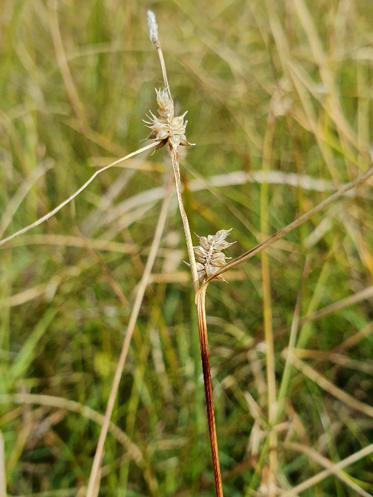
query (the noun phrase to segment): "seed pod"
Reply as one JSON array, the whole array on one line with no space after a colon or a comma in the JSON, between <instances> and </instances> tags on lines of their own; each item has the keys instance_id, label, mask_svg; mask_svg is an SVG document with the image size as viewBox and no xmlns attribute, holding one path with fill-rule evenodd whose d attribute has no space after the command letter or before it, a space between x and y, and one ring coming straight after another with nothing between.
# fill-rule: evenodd
<instances>
[{"instance_id":1,"label":"seed pod","mask_svg":"<svg viewBox=\"0 0 373 497\"><path fill-rule=\"evenodd\" d=\"M225 255L222 251L237 242L227 242L226 237L231 233L232 229L227 230L220 230L214 235L202 236L198 236L200 245L193 248L195 253L197 269L199 278L202 282L215 274L226 264L226 260L230 258ZM218 277L219 279L223 279L222 277Z\"/></svg>"}]
</instances>

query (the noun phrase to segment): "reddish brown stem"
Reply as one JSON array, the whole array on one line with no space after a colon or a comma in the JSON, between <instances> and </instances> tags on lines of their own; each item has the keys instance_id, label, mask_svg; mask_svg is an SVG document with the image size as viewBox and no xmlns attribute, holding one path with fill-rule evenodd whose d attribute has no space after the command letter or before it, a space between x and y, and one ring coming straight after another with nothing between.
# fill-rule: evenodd
<instances>
[{"instance_id":1,"label":"reddish brown stem","mask_svg":"<svg viewBox=\"0 0 373 497\"><path fill-rule=\"evenodd\" d=\"M212 386L209 359L209 351L207 329L205 307L205 298L207 287L207 285L203 285L196 296L196 300L198 319L201 355L203 371L206 406L208 422L210 442L214 474L216 493L216 497L223 497L222 483L218 450L218 444L215 421Z\"/></svg>"}]
</instances>

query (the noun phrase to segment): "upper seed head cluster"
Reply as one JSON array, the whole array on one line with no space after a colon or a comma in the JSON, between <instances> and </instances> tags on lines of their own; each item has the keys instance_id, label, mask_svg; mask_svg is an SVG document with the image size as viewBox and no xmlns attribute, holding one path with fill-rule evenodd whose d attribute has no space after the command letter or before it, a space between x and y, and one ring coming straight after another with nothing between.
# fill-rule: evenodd
<instances>
[{"instance_id":1,"label":"upper seed head cluster","mask_svg":"<svg viewBox=\"0 0 373 497\"><path fill-rule=\"evenodd\" d=\"M167 88L156 90L156 96L158 107L158 112L159 116L154 115L152 111L149 111L145 124L152 130L148 138L159 142L158 149L167 143L176 151L180 145L185 146L191 145L185 136L186 128L188 121L184 121L184 118L187 112L179 116L175 116L174 104Z\"/></svg>"}]
</instances>

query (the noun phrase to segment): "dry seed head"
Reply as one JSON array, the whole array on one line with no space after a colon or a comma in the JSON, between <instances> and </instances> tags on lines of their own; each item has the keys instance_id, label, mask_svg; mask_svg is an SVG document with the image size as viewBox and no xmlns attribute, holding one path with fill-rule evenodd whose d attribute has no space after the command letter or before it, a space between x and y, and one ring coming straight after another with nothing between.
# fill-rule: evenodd
<instances>
[{"instance_id":1,"label":"dry seed head","mask_svg":"<svg viewBox=\"0 0 373 497\"><path fill-rule=\"evenodd\" d=\"M158 112L159 116L156 116L150 111L147 117L148 120L143 122L152 130L148 138L159 142L158 149L167 143L176 151L180 145L183 146L194 145L189 143L185 135L187 123L189 121L184 121L184 118L187 112L179 116L174 116L174 104L167 88L156 90L156 95L158 107Z\"/></svg>"},{"instance_id":2,"label":"dry seed head","mask_svg":"<svg viewBox=\"0 0 373 497\"><path fill-rule=\"evenodd\" d=\"M172 100L166 87L163 89L156 90L156 98L158 106L158 112L161 117L165 119L172 120L174 116L174 105Z\"/></svg>"},{"instance_id":3,"label":"dry seed head","mask_svg":"<svg viewBox=\"0 0 373 497\"><path fill-rule=\"evenodd\" d=\"M149 10L147 12L147 24L150 40L151 40L153 44L155 44L159 41L158 36L158 27L156 19L156 17L153 11Z\"/></svg>"},{"instance_id":4,"label":"dry seed head","mask_svg":"<svg viewBox=\"0 0 373 497\"><path fill-rule=\"evenodd\" d=\"M227 242L226 237L231 233L232 229L227 230L220 230L214 235L202 236L198 236L200 245L195 247L193 246L195 255L198 274L200 281L203 281L217 273L226 263L226 259L230 259L222 251L237 242ZM218 277L219 279L223 279L222 277Z\"/></svg>"}]
</instances>

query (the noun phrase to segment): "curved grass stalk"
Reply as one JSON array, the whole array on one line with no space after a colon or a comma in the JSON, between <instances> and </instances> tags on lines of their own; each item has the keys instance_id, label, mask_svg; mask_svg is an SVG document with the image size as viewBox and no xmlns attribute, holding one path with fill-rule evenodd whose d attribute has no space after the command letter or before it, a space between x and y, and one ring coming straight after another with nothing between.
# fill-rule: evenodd
<instances>
[{"instance_id":1,"label":"curved grass stalk","mask_svg":"<svg viewBox=\"0 0 373 497\"><path fill-rule=\"evenodd\" d=\"M130 344L143 299L151 274L164 229L166 221L169 203L172 191L172 175L170 175L166 190L166 194L163 201L151 247L141 280L138 287L133 307L131 313L127 329L123 342L121 351L106 408L104 420L97 445L89 479L86 497L94 497L96 490L99 486L100 476L100 471L103 455L104 446L109 427L112 414L120 383L129 349Z\"/></svg>"}]
</instances>

